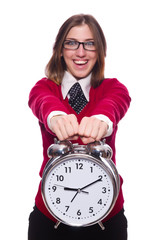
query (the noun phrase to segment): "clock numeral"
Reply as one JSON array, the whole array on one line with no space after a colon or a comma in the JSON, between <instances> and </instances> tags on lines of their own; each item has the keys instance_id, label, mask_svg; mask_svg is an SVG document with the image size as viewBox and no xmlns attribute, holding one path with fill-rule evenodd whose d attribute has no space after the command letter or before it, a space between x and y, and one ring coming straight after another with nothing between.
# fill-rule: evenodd
<instances>
[{"instance_id":1,"label":"clock numeral","mask_svg":"<svg viewBox=\"0 0 159 240\"><path fill-rule=\"evenodd\" d=\"M89 209L89 213L93 213L93 207L90 207Z\"/></svg>"},{"instance_id":2,"label":"clock numeral","mask_svg":"<svg viewBox=\"0 0 159 240\"><path fill-rule=\"evenodd\" d=\"M53 192L55 192L57 188L58 187L54 186L52 188Z\"/></svg>"},{"instance_id":3,"label":"clock numeral","mask_svg":"<svg viewBox=\"0 0 159 240\"><path fill-rule=\"evenodd\" d=\"M70 206L65 206L66 208L66 212L67 212Z\"/></svg>"},{"instance_id":4,"label":"clock numeral","mask_svg":"<svg viewBox=\"0 0 159 240\"><path fill-rule=\"evenodd\" d=\"M100 199L97 203L101 205L102 205L102 199Z\"/></svg>"},{"instance_id":5,"label":"clock numeral","mask_svg":"<svg viewBox=\"0 0 159 240\"><path fill-rule=\"evenodd\" d=\"M71 167L65 167L65 172L67 173L71 173Z\"/></svg>"},{"instance_id":6,"label":"clock numeral","mask_svg":"<svg viewBox=\"0 0 159 240\"><path fill-rule=\"evenodd\" d=\"M103 176L101 175L97 176L100 177L98 178L102 180Z\"/></svg>"},{"instance_id":7,"label":"clock numeral","mask_svg":"<svg viewBox=\"0 0 159 240\"><path fill-rule=\"evenodd\" d=\"M83 169L83 163L76 163L76 169L84 170Z\"/></svg>"},{"instance_id":8,"label":"clock numeral","mask_svg":"<svg viewBox=\"0 0 159 240\"><path fill-rule=\"evenodd\" d=\"M59 204L61 203L61 199L60 198L56 198L56 203Z\"/></svg>"},{"instance_id":9,"label":"clock numeral","mask_svg":"<svg viewBox=\"0 0 159 240\"><path fill-rule=\"evenodd\" d=\"M103 190L102 193L106 193L107 191L106 187L102 187Z\"/></svg>"},{"instance_id":10,"label":"clock numeral","mask_svg":"<svg viewBox=\"0 0 159 240\"><path fill-rule=\"evenodd\" d=\"M93 173L93 167L91 165L90 170L91 168L91 173Z\"/></svg>"},{"instance_id":11,"label":"clock numeral","mask_svg":"<svg viewBox=\"0 0 159 240\"><path fill-rule=\"evenodd\" d=\"M81 211L79 209L77 212L78 217L79 216L81 215Z\"/></svg>"},{"instance_id":12,"label":"clock numeral","mask_svg":"<svg viewBox=\"0 0 159 240\"><path fill-rule=\"evenodd\" d=\"M62 175L56 175L57 179L57 181L63 181L64 180L64 176Z\"/></svg>"}]
</instances>

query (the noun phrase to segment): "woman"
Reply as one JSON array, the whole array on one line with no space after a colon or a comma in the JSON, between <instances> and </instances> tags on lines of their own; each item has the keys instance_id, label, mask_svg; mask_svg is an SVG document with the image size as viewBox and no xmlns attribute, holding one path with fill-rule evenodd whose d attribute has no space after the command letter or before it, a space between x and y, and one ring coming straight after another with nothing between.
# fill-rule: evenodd
<instances>
[{"instance_id":1,"label":"woman","mask_svg":"<svg viewBox=\"0 0 159 240\"><path fill-rule=\"evenodd\" d=\"M104 73L106 50L106 43L104 35L101 28L93 16L80 14L70 17L61 27L57 36L53 50L53 54L46 68L46 77L37 82L30 93L29 100L29 105L35 115L39 120L43 143L43 152L44 158L40 172L41 178L45 166L48 160L47 151L48 147L54 142L54 138L61 140L67 139L80 144L86 144L106 138L106 142L113 150L113 161L116 162L115 157L115 139L118 121L125 115L130 103L130 99L129 94L125 86L116 79L104 79ZM106 239L124 240L127 239L127 222L123 208L124 201L121 187L117 202L108 217L102 221L106 228L103 232L98 225L82 228L73 228L63 224L56 231L54 228L55 220L47 210L43 202L41 194L41 182L35 201L34 211L30 214L29 223L28 240L45 239L45 240L54 239L73 239L78 236L83 238L89 235L90 239L96 239L97 235ZM123 181L121 177L121 186ZM80 93L76 93L79 89Z\"/></svg>"}]
</instances>

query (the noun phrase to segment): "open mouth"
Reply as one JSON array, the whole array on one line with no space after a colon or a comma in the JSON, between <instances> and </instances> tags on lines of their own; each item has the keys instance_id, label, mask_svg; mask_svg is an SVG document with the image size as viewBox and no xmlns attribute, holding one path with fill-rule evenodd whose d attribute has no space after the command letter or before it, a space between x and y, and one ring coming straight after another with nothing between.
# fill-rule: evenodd
<instances>
[{"instance_id":1,"label":"open mouth","mask_svg":"<svg viewBox=\"0 0 159 240\"><path fill-rule=\"evenodd\" d=\"M85 60L78 60L80 61L74 60L74 63L78 65L84 65L88 63L88 61L87 60L83 61Z\"/></svg>"}]
</instances>

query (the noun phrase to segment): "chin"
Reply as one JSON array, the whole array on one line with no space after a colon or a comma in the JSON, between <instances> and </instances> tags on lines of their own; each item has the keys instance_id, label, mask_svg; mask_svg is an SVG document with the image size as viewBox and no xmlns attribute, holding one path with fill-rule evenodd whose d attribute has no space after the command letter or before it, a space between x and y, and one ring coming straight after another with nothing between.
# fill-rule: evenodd
<instances>
[{"instance_id":1,"label":"chin","mask_svg":"<svg viewBox=\"0 0 159 240\"><path fill-rule=\"evenodd\" d=\"M90 74L88 73L84 74L74 74L73 76L78 80L84 78L85 78Z\"/></svg>"}]
</instances>

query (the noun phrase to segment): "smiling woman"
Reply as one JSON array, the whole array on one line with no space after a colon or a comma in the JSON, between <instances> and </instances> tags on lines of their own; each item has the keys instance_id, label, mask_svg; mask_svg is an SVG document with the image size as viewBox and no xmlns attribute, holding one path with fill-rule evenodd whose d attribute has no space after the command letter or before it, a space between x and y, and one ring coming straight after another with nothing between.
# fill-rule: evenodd
<instances>
[{"instance_id":1,"label":"smiling woman","mask_svg":"<svg viewBox=\"0 0 159 240\"><path fill-rule=\"evenodd\" d=\"M106 139L107 143L112 149L114 153L112 159L116 164L115 153L115 140L118 124L125 114L128 109L131 100L127 88L116 79L104 79L104 71L106 51L106 41L102 30L97 21L92 16L80 14L70 17L61 27L55 41L53 50L53 54L46 68L46 77L37 82L30 92L29 101L29 105L33 112L39 121L43 143L43 155L44 159L40 171L40 177L42 177L44 172L45 167L49 159L47 153L48 148L57 138L61 141L72 140L73 143L83 145ZM127 221L124 214L123 206L124 202L122 190L122 185L123 181L120 176L120 188L117 200L111 212L102 220L105 227L103 231L95 225L88 227L73 228L64 224L55 230L54 226L57 220L48 211L43 200L41 192L41 181L36 198L34 210L31 214L29 220L29 230L28 234L29 240L50 240L54 238L62 240L68 238L71 240L77 238L77 233L82 238L89 234L91 240L98 234L99 238L127 240ZM75 175L77 183L76 189L80 189L82 179ZM69 182L67 190L73 188ZM93 178L92 181L88 186L94 184ZM100 199L100 205L105 203ZM69 199L73 201L73 196ZM58 195L58 204L60 204Z\"/></svg>"},{"instance_id":2,"label":"smiling woman","mask_svg":"<svg viewBox=\"0 0 159 240\"><path fill-rule=\"evenodd\" d=\"M95 51L90 51L90 47L89 49L85 49L85 46L93 46L93 50L95 49L94 44L88 44L88 39L90 39L89 41L94 43L94 38L92 33L88 25L84 24L82 24L82 25L71 28L71 29L67 35L66 38L67 41L64 42L64 46L68 45L68 39L69 41L69 47L71 42L73 45L74 49L70 48L63 48L62 55L66 64L67 68L67 71L73 75L76 79L79 79L87 77L93 68L97 60L97 52Z\"/></svg>"},{"instance_id":3,"label":"smiling woman","mask_svg":"<svg viewBox=\"0 0 159 240\"><path fill-rule=\"evenodd\" d=\"M104 79L105 62L106 52L107 49L105 37L103 32L99 24L93 16L89 15L85 15L81 14L82 15L76 15L72 17L69 18L61 27L56 38L56 39L53 50L53 54L49 62L46 67L46 76L58 84L60 84L64 75L64 73L67 68L67 67L62 55L63 49L64 48L62 47L68 48L68 41L67 43L67 47L66 46L66 40L74 40L74 43L79 41L83 42L87 41L87 46L89 41L89 45L93 43L95 47L97 54L97 60L93 69L92 68L91 84L94 88L100 84L100 81ZM76 32L76 36L72 36L72 30L74 33L74 27L78 28L78 32ZM82 34L85 32L86 34L87 35L83 38ZM83 46L85 50L86 48L86 42ZM78 45L79 48L82 45ZM84 24L86 26L83 28Z\"/></svg>"}]
</instances>

